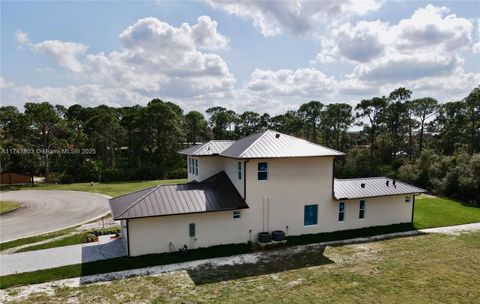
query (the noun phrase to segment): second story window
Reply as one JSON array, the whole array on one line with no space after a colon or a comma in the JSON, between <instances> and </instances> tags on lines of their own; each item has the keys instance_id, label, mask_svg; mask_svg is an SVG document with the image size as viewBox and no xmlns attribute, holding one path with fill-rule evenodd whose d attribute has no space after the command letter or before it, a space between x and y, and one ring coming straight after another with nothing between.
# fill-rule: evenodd
<instances>
[{"instance_id":1,"label":"second story window","mask_svg":"<svg viewBox=\"0 0 480 304\"><path fill-rule=\"evenodd\" d=\"M194 159L194 174L198 176L198 159Z\"/></svg>"},{"instance_id":2,"label":"second story window","mask_svg":"<svg viewBox=\"0 0 480 304\"><path fill-rule=\"evenodd\" d=\"M193 174L193 166L192 162L193 160L194 159L190 158L188 160L188 172L192 174Z\"/></svg>"},{"instance_id":3,"label":"second story window","mask_svg":"<svg viewBox=\"0 0 480 304\"><path fill-rule=\"evenodd\" d=\"M238 179L241 180L242 178L242 162L238 162L237 167L238 175Z\"/></svg>"},{"instance_id":4,"label":"second story window","mask_svg":"<svg viewBox=\"0 0 480 304\"><path fill-rule=\"evenodd\" d=\"M259 162L258 165L258 180L268 180L268 163L264 162Z\"/></svg>"}]
</instances>

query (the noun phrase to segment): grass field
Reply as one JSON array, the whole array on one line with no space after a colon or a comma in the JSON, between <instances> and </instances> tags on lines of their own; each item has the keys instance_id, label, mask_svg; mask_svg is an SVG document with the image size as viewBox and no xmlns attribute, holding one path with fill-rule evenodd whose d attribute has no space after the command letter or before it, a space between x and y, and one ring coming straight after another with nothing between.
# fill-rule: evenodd
<instances>
[{"instance_id":1,"label":"grass field","mask_svg":"<svg viewBox=\"0 0 480 304\"><path fill-rule=\"evenodd\" d=\"M138 190L161 184L166 184L185 183L187 179L174 179L170 180L159 180L143 181L121 182L99 183L95 183L92 187L90 183L55 184L48 185L42 184L38 184L31 186L30 185L24 186L3 186L0 188L2 191L9 190L29 189L42 190L68 190L92 192L103 194L114 197Z\"/></svg>"},{"instance_id":2,"label":"grass field","mask_svg":"<svg viewBox=\"0 0 480 304\"><path fill-rule=\"evenodd\" d=\"M480 207L476 207L472 205L465 204L456 200L446 198L434 197L425 195L421 195L416 198L415 204L414 227L418 229L446 226L470 223L475 222L480 222Z\"/></svg>"},{"instance_id":3,"label":"grass field","mask_svg":"<svg viewBox=\"0 0 480 304\"><path fill-rule=\"evenodd\" d=\"M77 288L57 288L53 295L38 293L20 301L24 303L126 303L477 303L480 296L480 289L475 285L479 278L480 266L477 259L480 254L480 231L458 235L447 235L433 234L387 240L362 244L326 247L324 251L320 248L291 251L279 250L278 254L268 259L262 259L255 264L231 265L216 267L203 267L187 271L179 271L151 277L139 277L116 281L109 284L100 284L88 285Z\"/></svg>"},{"instance_id":4,"label":"grass field","mask_svg":"<svg viewBox=\"0 0 480 304\"><path fill-rule=\"evenodd\" d=\"M10 212L20 207L21 204L17 202L7 201L0 201L0 215L6 213Z\"/></svg>"},{"instance_id":5,"label":"grass field","mask_svg":"<svg viewBox=\"0 0 480 304\"><path fill-rule=\"evenodd\" d=\"M45 234L19 239L7 242L0 243L0 251L21 246L24 245L38 242L58 237L69 234L75 231L77 227L73 227L75 228L70 228L57 231Z\"/></svg>"}]
</instances>

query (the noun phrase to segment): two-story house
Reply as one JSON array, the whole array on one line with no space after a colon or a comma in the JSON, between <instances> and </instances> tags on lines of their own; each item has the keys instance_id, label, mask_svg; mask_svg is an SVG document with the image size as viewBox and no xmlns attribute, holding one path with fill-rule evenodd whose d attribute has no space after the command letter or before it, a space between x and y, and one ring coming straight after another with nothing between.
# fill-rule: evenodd
<instances>
[{"instance_id":1,"label":"two-story house","mask_svg":"<svg viewBox=\"0 0 480 304\"><path fill-rule=\"evenodd\" d=\"M188 180L187 184L161 185L111 199L110 203L113 219L121 221L122 233L129 255L133 256L170 251L173 247L180 248L186 245L190 248L208 247L214 245L256 241L258 233L282 230L289 236L412 222L415 195L425 190L383 177L346 179L333 179L334 158L345 154L344 153L291 136L274 131L267 130L236 141L214 140L179 152L187 156Z\"/></svg>"}]
</instances>

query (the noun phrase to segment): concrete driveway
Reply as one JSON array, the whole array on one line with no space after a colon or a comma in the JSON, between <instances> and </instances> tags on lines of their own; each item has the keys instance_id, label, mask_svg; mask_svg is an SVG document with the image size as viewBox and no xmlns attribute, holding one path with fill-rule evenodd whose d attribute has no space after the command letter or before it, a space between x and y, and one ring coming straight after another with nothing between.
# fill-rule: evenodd
<instances>
[{"instance_id":1,"label":"concrete driveway","mask_svg":"<svg viewBox=\"0 0 480 304\"><path fill-rule=\"evenodd\" d=\"M109 235L104 236L100 236L98 242L92 243L75 245L52 248L48 249L9 254L8 255L0 254L0 276L9 275L9 274L27 272L64 266L120 257L126 255L126 251L122 239L111 240Z\"/></svg>"},{"instance_id":2,"label":"concrete driveway","mask_svg":"<svg viewBox=\"0 0 480 304\"><path fill-rule=\"evenodd\" d=\"M5 214L0 216L0 240L3 242L20 238L48 232L81 224L99 217L109 212L108 197L103 195L92 193L76 191L46 190L20 190L14 191L0 192L0 200L15 201L23 203L25 206L14 212Z\"/></svg>"}]
</instances>

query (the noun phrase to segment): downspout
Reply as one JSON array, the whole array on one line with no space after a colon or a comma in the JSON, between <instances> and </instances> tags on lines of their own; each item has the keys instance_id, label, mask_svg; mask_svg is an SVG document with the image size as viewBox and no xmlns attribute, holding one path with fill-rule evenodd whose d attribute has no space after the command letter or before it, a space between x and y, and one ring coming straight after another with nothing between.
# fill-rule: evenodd
<instances>
[{"instance_id":1,"label":"downspout","mask_svg":"<svg viewBox=\"0 0 480 304\"><path fill-rule=\"evenodd\" d=\"M412 209L411 222L413 225L414 217L415 201L415 195L413 195L413 202Z\"/></svg>"},{"instance_id":2,"label":"downspout","mask_svg":"<svg viewBox=\"0 0 480 304\"><path fill-rule=\"evenodd\" d=\"M130 256L130 245L129 228L129 219L126 219L126 223L127 237L127 256L131 257Z\"/></svg>"},{"instance_id":3,"label":"downspout","mask_svg":"<svg viewBox=\"0 0 480 304\"><path fill-rule=\"evenodd\" d=\"M244 195L243 197L246 202L246 175L247 177L246 170L247 166L246 165L249 160L249 159L245 160L244 163L243 177L244 183Z\"/></svg>"}]
</instances>

